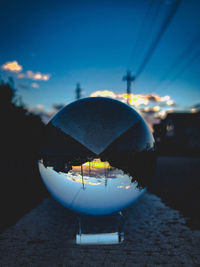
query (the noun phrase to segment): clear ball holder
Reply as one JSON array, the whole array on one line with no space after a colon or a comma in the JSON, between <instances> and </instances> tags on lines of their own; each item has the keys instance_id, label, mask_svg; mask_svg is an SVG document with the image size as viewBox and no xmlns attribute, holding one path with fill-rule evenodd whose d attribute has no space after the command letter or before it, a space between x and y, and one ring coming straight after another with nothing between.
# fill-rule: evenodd
<instances>
[{"instance_id":1,"label":"clear ball holder","mask_svg":"<svg viewBox=\"0 0 200 267\"><path fill-rule=\"evenodd\" d=\"M91 216L81 215L77 217L77 225L76 244L79 245L108 245L119 244L123 242L124 240L124 234L123 230L124 222L124 218L121 211L119 212L111 215L103 216Z\"/></svg>"}]
</instances>

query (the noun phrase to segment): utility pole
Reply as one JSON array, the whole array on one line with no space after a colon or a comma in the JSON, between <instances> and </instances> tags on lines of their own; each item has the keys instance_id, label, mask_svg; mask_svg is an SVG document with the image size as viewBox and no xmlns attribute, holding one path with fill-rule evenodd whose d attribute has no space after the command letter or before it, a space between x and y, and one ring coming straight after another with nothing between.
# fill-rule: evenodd
<instances>
[{"instance_id":1,"label":"utility pole","mask_svg":"<svg viewBox=\"0 0 200 267\"><path fill-rule=\"evenodd\" d=\"M122 80L127 82L127 104L129 104L129 100L131 92L131 83L135 80L135 76L133 76L131 75L131 71L127 70L127 72L126 76L124 76Z\"/></svg>"},{"instance_id":2,"label":"utility pole","mask_svg":"<svg viewBox=\"0 0 200 267\"><path fill-rule=\"evenodd\" d=\"M80 85L78 82L75 90L75 99L78 100L81 98L81 94L82 90L80 87Z\"/></svg>"}]
</instances>

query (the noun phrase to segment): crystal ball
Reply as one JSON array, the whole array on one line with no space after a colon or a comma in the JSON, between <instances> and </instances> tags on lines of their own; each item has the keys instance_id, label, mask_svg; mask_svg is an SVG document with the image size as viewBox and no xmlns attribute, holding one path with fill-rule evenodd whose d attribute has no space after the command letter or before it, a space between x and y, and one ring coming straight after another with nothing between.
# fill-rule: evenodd
<instances>
[{"instance_id":1,"label":"crystal ball","mask_svg":"<svg viewBox=\"0 0 200 267\"><path fill-rule=\"evenodd\" d=\"M76 101L66 106L56 114L46 126L40 153L39 168L42 180L53 197L66 207L78 213L93 215L105 215L117 212L125 208L137 200L144 192L146 187L151 183L154 171L155 163L154 149L155 145L153 136L149 128L141 115L132 108L122 102L108 98L97 97L95 98L87 98Z\"/></svg>"}]
</instances>

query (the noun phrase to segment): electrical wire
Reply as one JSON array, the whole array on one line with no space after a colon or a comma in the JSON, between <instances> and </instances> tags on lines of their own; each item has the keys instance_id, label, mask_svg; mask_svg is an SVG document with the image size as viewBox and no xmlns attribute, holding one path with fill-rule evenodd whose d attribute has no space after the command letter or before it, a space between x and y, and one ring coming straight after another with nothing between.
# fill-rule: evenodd
<instances>
[{"instance_id":1,"label":"electrical wire","mask_svg":"<svg viewBox=\"0 0 200 267\"><path fill-rule=\"evenodd\" d=\"M172 64L167 71L162 77L158 83L154 86L153 87L154 91L162 84L166 81L168 77L170 77L172 72L174 73L179 64L187 58L187 55L191 53L191 51L194 51L195 44L199 42L200 40L200 31L187 45L184 50L183 50Z\"/></svg>"},{"instance_id":2,"label":"electrical wire","mask_svg":"<svg viewBox=\"0 0 200 267\"><path fill-rule=\"evenodd\" d=\"M176 0L171 9L169 13L166 17L163 24L162 25L156 37L150 46L145 56L136 73L136 79L140 76L144 69L154 53L163 35L167 29L169 25L176 13L179 6L180 6L181 0Z\"/></svg>"},{"instance_id":3,"label":"electrical wire","mask_svg":"<svg viewBox=\"0 0 200 267\"><path fill-rule=\"evenodd\" d=\"M167 89L173 82L174 84L175 79L176 81L178 77L183 74L188 67L200 56L200 50L198 50L193 54L192 58L191 56L184 66L171 78L173 79L169 79L171 80L166 84L167 88L164 89Z\"/></svg>"},{"instance_id":4,"label":"electrical wire","mask_svg":"<svg viewBox=\"0 0 200 267\"><path fill-rule=\"evenodd\" d=\"M154 0L150 0L147 6L146 11L141 22L140 27L139 25L139 30L137 31L137 35L136 39L135 44L132 50L131 56L128 63L128 70L130 67L131 62L135 59L135 56L137 53L140 41L141 34L144 28L146 21L148 21L148 17L149 15L154 2Z\"/></svg>"},{"instance_id":5,"label":"electrical wire","mask_svg":"<svg viewBox=\"0 0 200 267\"><path fill-rule=\"evenodd\" d=\"M152 12L151 11L154 5L155 5L155 1L150 3L146 12L146 14L141 25L141 29L138 33L137 40L133 49L132 55L130 58L129 62L128 69L130 69L130 64L133 60L136 54L137 55L141 53L138 53L142 50L144 52L147 45L147 40L149 40L151 35L152 35L152 31L153 29L161 9L163 2L160 0L159 0L157 5ZM146 32L142 33L142 31L145 27L146 25ZM152 14L149 20L148 17L150 13L152 13ZM143 45L140 45L141 44Z\"/></svg>"}]
</instances>

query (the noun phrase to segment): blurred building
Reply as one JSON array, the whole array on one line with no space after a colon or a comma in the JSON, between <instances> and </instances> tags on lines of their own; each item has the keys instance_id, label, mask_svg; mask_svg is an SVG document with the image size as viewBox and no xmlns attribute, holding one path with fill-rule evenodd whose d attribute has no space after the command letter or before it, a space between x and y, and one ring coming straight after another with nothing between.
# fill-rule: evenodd
<instances>
[{"instance_id":1,"label":"blurred building","mask_svg":"<svg viewBox=\"0 0 200 267\"><path fill-rule=\"evenodd\" d=\"M154 127L154 135L157 145L158 152L162 153L173 154L195 154L200 155L200 112L195 113L168 113L165 119L164 119L158 124L154 124L153 129Z\"/></svg>"}]
</instances>

